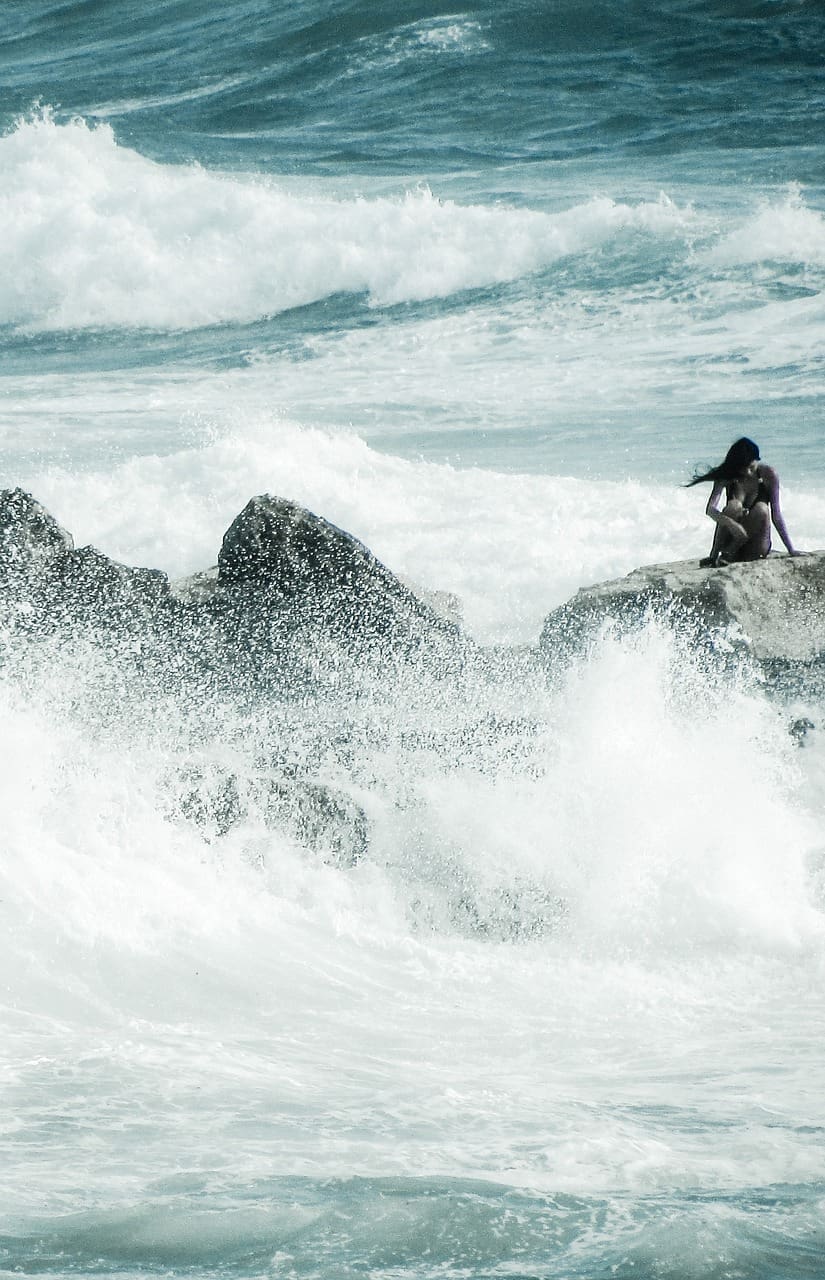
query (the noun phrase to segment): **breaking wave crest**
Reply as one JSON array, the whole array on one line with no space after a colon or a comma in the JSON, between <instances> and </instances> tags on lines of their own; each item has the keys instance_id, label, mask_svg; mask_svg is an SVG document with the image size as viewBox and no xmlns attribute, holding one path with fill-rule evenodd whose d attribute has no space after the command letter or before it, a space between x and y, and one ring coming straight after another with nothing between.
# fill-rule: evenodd
<instances>
[{"instance_id":1,"label":"breaking wave crest","mask_svg":"<svg viewBox=\"0 0 825 1280\"><path fill-rule=\"evenodd\" d=\"M60 125L46 112L22 122L0 142L6 185L1 240L6 282L0 294L0 322L36 330L110 327L178 329L254 320L340 293L366 295L372 304L388 305L433 298L513 280L629 232L654 237L678 234L692 218L667 199L635 206L600 197L556 215L501 205L462 205L435 197L426 186L393 198L345 198L292 192L286 181L208 172L200 167L160 165L119 144L110 126L77 120Z\"/></svg>"}]
</instances>

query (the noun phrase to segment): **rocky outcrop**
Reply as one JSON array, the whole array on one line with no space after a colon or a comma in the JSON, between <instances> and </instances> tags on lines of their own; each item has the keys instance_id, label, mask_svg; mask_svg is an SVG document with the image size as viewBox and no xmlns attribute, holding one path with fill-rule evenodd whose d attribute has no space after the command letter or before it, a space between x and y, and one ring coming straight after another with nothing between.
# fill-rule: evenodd
<instances>
[{"instance_id":1,"label":"rocky outcrop","mask_svg":"<svg viewBox=\"0 0 825 1280\"><path fill-rule=\"evenodd\" d=\"M168 579L161 571L124 566L91 547L76 548L72 536L29 494L18 488L0 492L0 605L6 605L10 618L31 631L56 629L72 621L93 620L117 630L142 626L171 600Z\"/></svg>"},{"instance_id":2,"label":"rocky outcrop","mask_svg":"<svg viewBox=\"0 0 825 1280\"><path fill-rule=\"evenodd\" d=\"M70 534L28 493L19 488L0 491L0 585L6 588L47 574L73 550L74 544Z\"/></svg>"},{"instance_id":3,"label":"rocky outcrop","mask_svg":"<svg viewBox=\"0 0 825 1280\"><path fill-rule=\"evenodd\" d=\"M354 537L292 501L267 495L253 498L225 532L216 567L172 585L161 571L121 565L92 547L75 548L71 535L29 494L17 489L0 492L0 612L7 629L46 635L81 627L104 646L138 638L143 670L173 662L176 680L192 672L200 679L223 680L236 684L277 680L295 685L320 680L333 669L338 680L342 661L353 669L375 663L421 660L447 671L459 663L470 645L457 624L407 586Z\"/></svg>"},{"instance_id":4,"label":"rocky outcrop","mask_svg":"<svg viewBox=\"0 0 825 1280\"><path fill-rule=\"evenodd\" d=\"M75 548L71 535L31 496L19 488L0 492L0 619L5 650L21 630L32 636L84 629L102 643L127 641L125 650L139 652L143 669L165 674L171 663L176 681L192 673L202 681L223 681L235 686L275 679L292 686L341 679L344 667L357 674L377 664L424 661L435 674L459 671L476 649L458 626L456 601L410 587L386 567L358 539L292 501L268 495L254 497L226 530L215 567L173 584L159 571L122 565L92 547ZM545 619L539 647L545 657L577 648L608 618L625 628L637 626L655 609L712 645L721 640L744 647L757 659L807 663L825 652L825 552L710 568L693 561L643 567L621 579L587 587Z\"/></svg>"},{"instance_id":5,"label":"rocky outcrop","mask_svg":"<svg viewBox=\"0 0 825 1280\"><path fill-rule=\"evenodd\" d=\"M639 625L653 610L666 612L673 625L689 628L712 643L722 637L747 649L756 659L808 662L825 652L825 553L817 552L794 557L773 555L762 561L733 564L718 568L701 568L694 560L639 568L624 578L583 588L569 602L552 612L545 622L539 642L546 657L584 643L608 618L625 628Z\"/></svg>"}]
</instances>

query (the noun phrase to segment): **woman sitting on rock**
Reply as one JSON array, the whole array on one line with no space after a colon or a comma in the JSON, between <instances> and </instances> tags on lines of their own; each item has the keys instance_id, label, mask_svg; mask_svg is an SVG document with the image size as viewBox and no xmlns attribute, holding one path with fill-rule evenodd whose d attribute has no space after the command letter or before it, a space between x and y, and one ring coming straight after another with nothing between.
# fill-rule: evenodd
<instances>
[{"instance_id":1,"label":"woman sitting on rock","mask_svg":"<svg viewBox=\"0 0 825 1280\"><path fill-rule=\"evenodd\" d=\"M710 555L699 562L702 567L715 567L736 561L750 561L767 557L771 548L771 521L775 527L790 556L800 555L792 545L780 507L779 478L775 470L760 461L759 447L750 438L742 437L731 446L723 462L702 475L695 476L689 485L711 481L713 486L705 511L717 526ZM720 510L723 491L726 499L724 507Z\"/></svg>"}]
</instances>

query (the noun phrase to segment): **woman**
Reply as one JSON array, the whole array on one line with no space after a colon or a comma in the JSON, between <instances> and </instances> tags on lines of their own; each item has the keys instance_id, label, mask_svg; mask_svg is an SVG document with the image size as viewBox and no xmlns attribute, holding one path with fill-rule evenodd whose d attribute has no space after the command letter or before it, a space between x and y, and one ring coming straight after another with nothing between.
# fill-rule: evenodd
<instances>
[{"instance_id":1,"label":"woman","mask_svg":"<svg viewBox=\"0 0 825 1280\"><path fill-rule=\"evenodd\" d=\"M717 526L710 555L699 563L703 567L714 567L736 561L749 561L767 557L771 548L771 521L775 527L790 556L800 555L792 545L780 507L779 478L774 469L761 462L758 446L748 438L740 438L731 446L722 464L691 480L689 486L712 480L713 486L705 511ZM720 509L723 491L726 497L725 506Z\"/></svg>"}]
</instances>

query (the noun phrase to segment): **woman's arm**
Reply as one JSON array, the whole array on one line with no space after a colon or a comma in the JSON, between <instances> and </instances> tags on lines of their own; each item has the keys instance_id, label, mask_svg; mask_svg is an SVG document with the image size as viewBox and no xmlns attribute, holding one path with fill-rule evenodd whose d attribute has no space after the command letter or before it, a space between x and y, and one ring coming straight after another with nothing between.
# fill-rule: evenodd
<instances>
[{"instance_id":1,"label":"woman's arm","mask_svg":"<svg viewBox=\"0 0 825 1280\"><path fill-rule=\"evenodd\" d=\"M727 533L732 540L733 550L746 542L748 538L747 530L735 519L724 511L719 509L722 497L726 488L726 481L716 481L714 485L706 507L706 515L712 519L720 529ZM741 506L737 504L737 510L741 510Z\"/></svg>"},{"instance_id":2,"label":"woman's arm","mask_svg":"<svg viewBox=\"0 0 825 1280\"><path fill-rule=\"evenodd\" d=\"M762 466L759 473L768 490L772 522L788 552L792 557L800 554L794 547L790 538L781 509L779 477L775 470L768 466Z\"/></svg>"}]
</instances>

